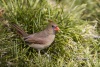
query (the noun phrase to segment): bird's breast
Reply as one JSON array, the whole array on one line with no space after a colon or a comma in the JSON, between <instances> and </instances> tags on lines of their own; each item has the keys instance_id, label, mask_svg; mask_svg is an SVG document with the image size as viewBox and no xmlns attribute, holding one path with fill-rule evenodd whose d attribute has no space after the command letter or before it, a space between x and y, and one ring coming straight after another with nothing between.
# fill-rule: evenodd
<instances>
[{"instance_id":1,"label":"bird's breast","mask_svg":"<svg viewBox=\"0 0 100 67\"><path fill-rule=\"evenodd\" d=\"M49 35L46 40L48 45L49 45L54 41L55 35Z\"/></svg>"}]
</instances>

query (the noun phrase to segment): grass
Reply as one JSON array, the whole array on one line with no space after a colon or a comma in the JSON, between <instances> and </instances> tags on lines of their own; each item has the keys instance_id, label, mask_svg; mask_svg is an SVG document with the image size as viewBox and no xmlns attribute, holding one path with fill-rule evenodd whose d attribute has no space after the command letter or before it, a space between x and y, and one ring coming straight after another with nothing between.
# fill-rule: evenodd
<instances>
[{"instance_id":1,"label":"grass","mask_svg":"<svg viewBox=\"0 0 100 67\"><path fill-rule=\"evenodd\" d=\"M82 2L79 0L75 0L51 1L49 2L45 0L44 1L34 0L20 0L14 1L16 0L12 0L4 1L6 0L1 0L0 3L1 9L3 9L6 11L5 12L1 18L5 19L1 21L0 22L0 65L3 67L47 67L99 67L100 65L100 44L98 36L99 36L99 20L100 22L99 13L100 9L99 8L99 0L94 1L92 0L82 0ZM41 57L38 57L37 50L34 49L27 46L21 38L21 37L17 35L14 31L11 30L9 24L12 23L16 23L20 26L27 32L31 34L32 33L40 31L44 29L47 24L48 24L47 19L51 19L57 23L61 30L61 31L56 34L56 37L54 42L50 47L45 49L41 51ZM4 23L9 25L8 26L4 25ZM54 5L53 3L54 1Z\"/></svg>"}]
</instances>

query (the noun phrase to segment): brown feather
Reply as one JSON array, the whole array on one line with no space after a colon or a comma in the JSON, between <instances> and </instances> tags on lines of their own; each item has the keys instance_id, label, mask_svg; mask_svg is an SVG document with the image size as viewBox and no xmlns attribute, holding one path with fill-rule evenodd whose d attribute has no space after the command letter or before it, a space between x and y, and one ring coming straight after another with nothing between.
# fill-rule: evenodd
<instances>
[{"instance_id":1,"label":"brown feather","mask_svg":"<svg viewBox=\"0 0 100 67\"><path fill-rule=\"evenodd\" d=\"M21 27L16 24L11 24L11 27L15 29L16 29L16 30L18 34L23 36L24 37L28 36L28 35Z\"/></svg>"},{"instance_id":2,"label":"brown feather","mask_svg":"<svg viewBox=\"0 0 100 67\"><path fill-rule=\"evenodd\" d=\"M45 44L45 40L44 40L41 38L28 38L30 39L25 39L25 42L37 44Z\"/></svg>"},{"instance_id":3,"label":"brown feather","mask_svg":"<svg viewBox=\"0 0 100 67\"><path fill-rule=\"evenodd\" d=\"M48 34L45 30L37 33L35 33L30 35L24 38L25 41L30 43L39 44L45 44L46 40L45 38L47 38Z\"/></svg>"}]
</instances>

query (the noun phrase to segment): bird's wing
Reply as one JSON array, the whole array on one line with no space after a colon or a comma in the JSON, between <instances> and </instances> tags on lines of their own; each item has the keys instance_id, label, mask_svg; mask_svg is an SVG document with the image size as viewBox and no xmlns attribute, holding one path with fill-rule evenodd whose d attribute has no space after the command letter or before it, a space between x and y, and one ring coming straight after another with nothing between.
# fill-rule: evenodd
<instances>
[{"instance_id":1,"label":"bird's wing","mask_svg":"<svg viewBox=\"0 0 100 67\"><path fill-rule=\"evenodd\" d=\"M40 44L45 44L46 42L46 38L44 37L38 37L34 35L31 35L27 37L26 36L25 41L29 43Z\"/></svg>"}]
</instances>

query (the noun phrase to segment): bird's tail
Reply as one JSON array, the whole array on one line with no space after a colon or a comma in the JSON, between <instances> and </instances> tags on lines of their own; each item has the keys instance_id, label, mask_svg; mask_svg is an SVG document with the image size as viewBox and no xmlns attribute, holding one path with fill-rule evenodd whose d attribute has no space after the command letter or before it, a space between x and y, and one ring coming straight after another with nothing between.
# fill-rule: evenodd
<instances>
[{"instance_id":1,"label":"bird's tail","mask_svg":"<svg viewBox=\"0 0 100 67\"><path fill-rule=\"evenodd\" d=\"M19 35L23 36L24 37L29 35L21 28L21 27L16 24L11 24L11 27L15 29Z\"/></svg>"}]
</instances>

